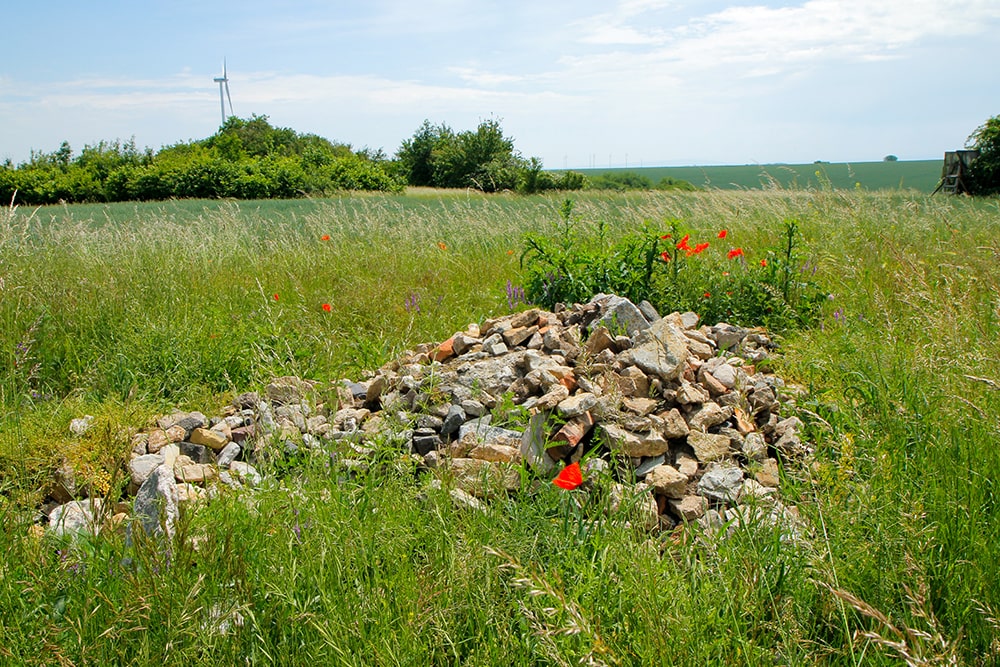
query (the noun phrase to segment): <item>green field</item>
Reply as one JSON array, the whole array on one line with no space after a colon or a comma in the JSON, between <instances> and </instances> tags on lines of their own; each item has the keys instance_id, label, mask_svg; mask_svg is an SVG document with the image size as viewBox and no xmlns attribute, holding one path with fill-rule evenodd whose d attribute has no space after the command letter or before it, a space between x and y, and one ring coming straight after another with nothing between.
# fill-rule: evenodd
<instances>
[{"instance_id":1,"label":"green field","mask_svg":"<svg viewBox=\"0 0 1000 667\"><path fill-rule=\"evenodd\" d=\"M737 530L726 540L652 536L622 521L587 522L552 484L492 504L484 514L459 511L444 492L423 488L409 467L388 465L349 480L330 474L321 461L267 471L271 479L250 498L233 493L186 512L170 550L112 534L72 544L30 536L35 510L53 470L66 460L91 487L116 499L129 446L126 431L176 407L213 413L239 392L259 389L273 376L293 374L325 381L356 377L422 342L439 341L472 322L509 312L504 286L527 275L519 263L524 233L557 234L561 198L431 192L291 201L197 201L4 209L0 218L0 664L501 665L798 665L997 664L1000 660L1000 271L1000 208L997 201L926 195L937 175L927 162L925 181L914 171L885 172L883 183L914 189L887 193L855 167L861 187L756 190L761 167L744 167L753 184L731 191L575 194L580 238L613 238L680 219L694 238L715 239L720 228L749 255L780 242L784 221L796 218L812 276L830 295L816 326L783 334L776 372L808 390L798 403L817 454L804 467L786 469L781 491L811 528L796 542L765 526ZM69 419L94 414L97 427L82 440L69 436ZM715 244L705 255L722 273L726 255ZM909 169L925 163L877 163L871 169ZM423 306L419 313L405 307L415 294ZM710 174L713 187L737 178ZM706 182L671 170L662 174Z\"/></svg>"},{"instance_id":2,"label":"green field","mask_svg":"<svg viewBox=\"0 0 1000 667\"><path fill-rule=\"evenodd\" d=\"M619 169L575 169L588 176L596 176L603 173L631 171L649 178L654 184L665 178L685 180L699 187L726 189L783 189L832 187L839 189L854 189L859 187L866 190L912 189L925 193L931 193L939 183L943 161L939 160L922 160L916 161L796 164L778 164L727 166L654 167Z\"/></svg>"}]
</instances>

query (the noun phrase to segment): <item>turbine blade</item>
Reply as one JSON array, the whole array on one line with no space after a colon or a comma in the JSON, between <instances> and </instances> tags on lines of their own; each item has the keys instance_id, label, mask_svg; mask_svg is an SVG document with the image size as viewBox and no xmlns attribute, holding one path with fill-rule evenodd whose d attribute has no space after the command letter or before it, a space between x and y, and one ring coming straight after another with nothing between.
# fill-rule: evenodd
<instances>
[{"instance_id":1,"label":"turbine blade","mask_svg":"<svg viewBox=\"0 0 1000 667\"><path fill-rule=\"evenodd\" d=\"M228 84L228 80L226 80L225 85L226 96L229 102L230 110L230 115L234 115L232 103Z\"/></svg>"},{"instance_id":2,"label":"turbine blade","mask_svg":"<svg viewBox=\"0 0 1000 667\"><path fill-rule=\"evenodd\" d=\"M226 58L224 58L224 73L223 77L224 79L227 78L227 65Z\"/></svg>"}]
</instances>

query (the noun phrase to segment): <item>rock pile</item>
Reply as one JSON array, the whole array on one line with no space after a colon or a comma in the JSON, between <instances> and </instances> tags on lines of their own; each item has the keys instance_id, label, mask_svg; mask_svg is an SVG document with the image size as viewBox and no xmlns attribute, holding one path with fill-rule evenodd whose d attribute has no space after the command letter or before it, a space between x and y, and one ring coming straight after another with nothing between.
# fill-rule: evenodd
<instances>
[{"instance_id":1,"label":"rock pile","mask_svg":"<svg viewBox=\"0 0 1000 667\"><path fill-rule=\"evenodd\" d=\"M316 383L288 376L268 384L264 395L243 394L221 415L210 419L198 412L162 416L156 427L136 436L129 471L135 512L148 532L170 532L178 503L205 497L214 488L252 486L261 481L253 462L306 450L325 453L346 472L367 468L386 447L400 448L449 487L455 500L476 508L492 496L517 490L523 482L522 465L544 477L573 462L582 462L585 480L608 477L613 505L632 500L644 525L651 530L689 521L720 524L738 515L737 508L747 504L775 519L795 516L777 497L781 460L800 458L810 450L801 438L802 423L795 417L781 418L781 408L794 400L794 390L764 368L773 344L765 332L728 325L701 326L693 312L660 317L648 303L637 305L615 295L598 295L589 303L549 312L535 308L468 327L440 344L419 346L358 382L345 381L335 386L336 407L321 399L334 393ZM77 500L50 513L50 528L66 527L64 517L85 515L89 509Z\"/></svg>"}]
</instances>

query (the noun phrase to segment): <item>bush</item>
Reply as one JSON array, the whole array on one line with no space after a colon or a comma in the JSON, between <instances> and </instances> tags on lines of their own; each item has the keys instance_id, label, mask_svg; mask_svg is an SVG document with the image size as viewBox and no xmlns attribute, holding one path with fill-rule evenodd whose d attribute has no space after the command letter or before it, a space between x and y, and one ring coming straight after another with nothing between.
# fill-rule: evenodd
<instances>
[{"instance_id":1,"label":"bush","mask_svg":"<svg viewBox=\"0 0 1000 667\"><path fill-rule=\"evenodd\" d=\"M648 190L652 189L653 185L652 181L646 177L631 171L623 172L607 172L591 179L590 184L590 189L603 190L623 191L630 190Z\"/></svg>"},{"instance_id":2,"label":"bush","mask_svg":"<svg viewBox=\"0 0 1000 667\"><path fill-rule=\"evenodd\" d=\"M826 297L812 277L804 272L798 252L798 226L794 220L786 220L780 246L755 252L752 260L743 247L734 247L726 229L717 232L713 241L695 242L678 221L671 221L668 229L655 229L647 222L640 233L608 238L604 225L598 223L596 236L581 236L569 199L560 208L560 224L553 234L526 233L521 261L526 270L525 295L529 301L552 310L557 303L587 302L596 293L616 293L637 303L648 299L661 313L689 310L697 312L707 321L724 321L747 326L761 325L777 331L813 324ZM728 250L708 250L714 245Z\"/></svg>"},{"instance_id":3,"label":"bush","mask_svg":"<svg viewBox=\"0 0 1000 667\"><path fill-rule=\"evenodd\" d=\"M967 141L968 147L979 151L979 155L970 166L969 181L970 192L974 195L989 195L1000 194L1000 116L993 116L971 134Z\"/></svg>"}]
</instances>

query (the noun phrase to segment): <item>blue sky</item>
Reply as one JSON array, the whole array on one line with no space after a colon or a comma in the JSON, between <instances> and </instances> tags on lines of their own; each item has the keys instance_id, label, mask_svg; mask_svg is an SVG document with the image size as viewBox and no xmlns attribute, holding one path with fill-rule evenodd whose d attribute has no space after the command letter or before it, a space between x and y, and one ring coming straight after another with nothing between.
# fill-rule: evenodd
<instances>
[{"instance_id":1,"label":"blue sky","mask_svg":"<svg viewBox=\"0 0 1000 667\"><path fill-rule=\"evenodd\" d=\"M158 147L214 134L220 121L217 77L226 58L235 115L265 114L277 125L391 153L426 119L460 130L474 128L481 119L497 116L524 156L540 156L548 168L624 166L878 160L890 153L905 159L939 158L945 150L959 148L974 129L1000 109L1000 0L817 0L757 1L619 0L560 2L521 0L462 2L454 0L371 0L367 2L180 0L169 2L35 0L6 6L0 70L0 160L24 161L33 149L51 152L67 139L76 150L101 140L134 138L139 146Z\"/></svg>"}]
</instances>

